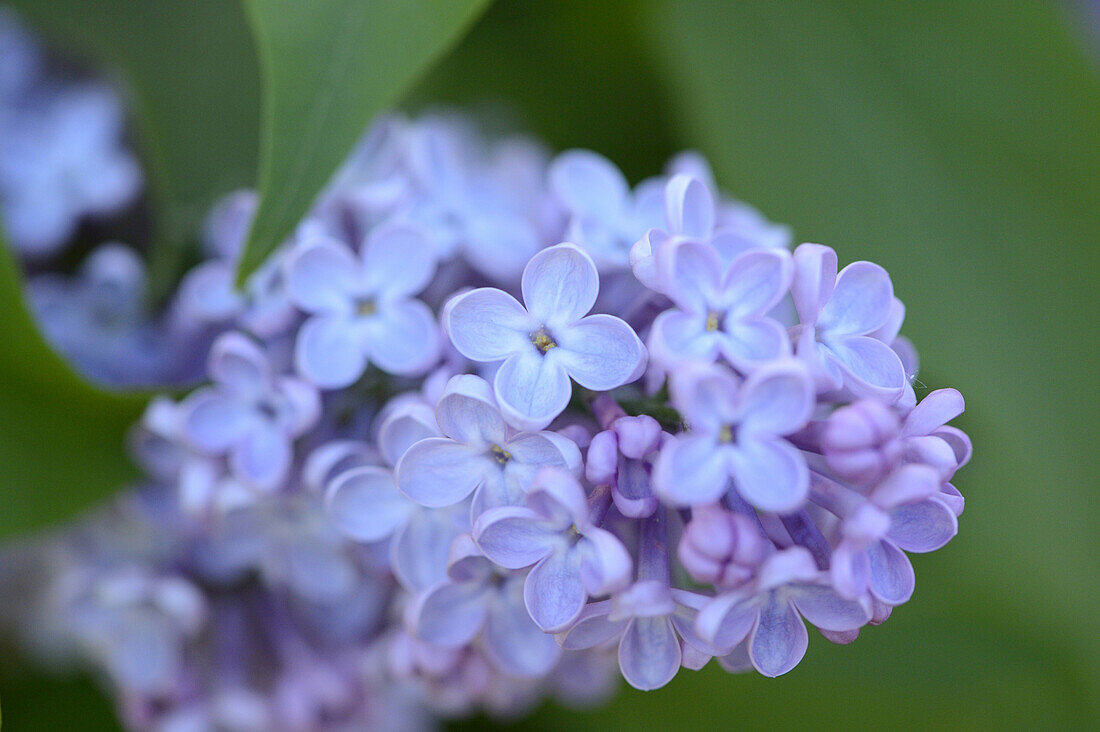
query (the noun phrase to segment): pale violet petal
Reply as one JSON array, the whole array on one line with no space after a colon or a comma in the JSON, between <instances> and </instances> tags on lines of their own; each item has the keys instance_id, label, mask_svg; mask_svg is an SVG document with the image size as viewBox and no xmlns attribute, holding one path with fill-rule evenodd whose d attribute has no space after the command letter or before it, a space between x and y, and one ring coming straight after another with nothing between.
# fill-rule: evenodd
<instances>
[{"instance_id":1,"label":"pale violet petal","mask_svg":"<svg viewBox=\"0 0 1100 732\"><path fill-rule=\"evenodd\" d=\"M440 584L419 596L408 614L417 637L436 645L446 647L456 647L463 646L474 638L485 624L491 600L488 589L476 582L456 583L447 581Z\"/></svg>"},{"instance_id":2,"label":"pale violet petal","mask_svg":"<svg viewBox=\"0 0 1100 732\"><path fill-rule=\"evenodd\" d=\"M379 225L370 232L361 252L364 285L369 292L378 294L385 299L412 295L422 290L431 280L435 271L436 261L434 247L428 232L413 224L406 222L392 222Z\"/></svg>"},{"instance_id":3,"label":"pale violet petal","mask_svg":"<svg viewBox=\"0 0 1100 732\"><path fill-rule=\"evenodd\" d=\"M564 650L581 650L595 647L606 643L622 633L628 621L612 621L607 618L612 604L609 600L587 604L574 624L568 630L558 633L555 637Z\"/></svg>"},{"instance_id":4,"label":"pale violet petal","mask_svg":"<svg viewBox=\"0 0 1100 732\"><path fill-rule=\"evenodd\" d=\"M415 504L397 490L392 473L388 470L370 466L350 469L337 477L328 486L325 497L325 507L328 515L344 534L358 541L371 542L380 540L390 535L415 509Z\"/></svg>"},{"instance_id":5,"label":"pale violet petal","mask_svg":"<svg viewBox=\"0 0 1100 732\"><path fill-rule=\"evenodd\" d=\"M463 355L475 361L490 362L505 359L511 354L536 351L530 337L538 326L519 302L503 291L492 288L479 288L456 296L449 301L443 312L444 327L456 349Z\"/></svg>"},{"instance_id":6,"label":"pale violet petal","mask_svg":"<svg viewBox=\"0 0 1100 732\"><path fill-rule=\"evenodd\" d=\"M494 392L506 420L518 428L532 430L543 429L566 408L571 396L571 385L567 371L553 356L553 348L545 358L535 350L511 357L502 364L494 378Z\"/></svg>"},{"instance_id":7,"label":"pale violet petal","mask_svg":"<svg viewBox=\"0 0 1100 732\"><path fill-rule=\"evenodd\" d=\"M716 341L723 355L730 363L743 372L752 372L766 362L790 355L790 345L787 330L776 321L766 316L740 319L727 318L724 331Z\"/></svg>"},{"instance_id":8,"label":"pale violet petal","mask_svg":"<svg viewBox=\"0 0 1100 732\"><path fill-rule=\"evenodd\" d=\"M809 474L805 459L799 451L784 440L745 438L738 442L735 449L729 451L730 470L734 477L734 485L741 497L760 510L785 513L795 510L803 505L809 493Z\"/></svg>"},{"instance_id":9,"label":"pale violet petal","mask_svg":"<svg viewBox=\"0 0 1100 732\"><path fill-rule=\"evenodd\" d=\"M748 434L761 435L787 435L802 427L810 417L815 403L815 392L813 382L802 365L792 360L773 364L755 372L744 382L739 397L740 432Z\"/></svg>"},{"instance_id":10,"label":"pale violet petal","mask_svg":"<svg viewBox=\"0 0 1100 732\"><path fill-rule=\"evenodd\" d=\"M863 626L869 621L871 616L868 605L864 602L841 599L829 587L820 585L800 585L792 595L792 601L799 612L808 622L823 630L834 631L845 631L854 630Z\"/></svg>"},{"instance_id":11,"label":"pale violet petal","mask_svg":"<svg viewBox=\"0 0 1100 732\"><path fill-rule=\"evenodd\" d=\"M452 377L448 382L436 408L436 419L442 432L449 437L465 444L476 445L502 444L506 439L507 428L496 406L491 386L483 379L477 376L463 374Z\"/></svg>"},{"instance_id":12,"label":"pale violet petal","mask_svg":"<svg viewBox=\"0 0 1100 732\"><path fill-rule=\"evenodd\" d=\"M333 314L315 316L306 321L300 329L295 344L295 364L297 371L319 387L328 389L345 387L355 382L367 367L367 357L361 334L349 316Z\"/></svg>"},{"instance_id":13,"label":"pale violet petal","mask_svg":"<svg viewBox=\"0 0 1100 732\"><path fill-rule=\"evenodd\" d=\"M246 405L237 400L227 398L210 389L203 389L192 394L182 404L184 434L188 442L200 451L217 454L224 452L243 438L255 423L255 415Z\"/></svg>"},{"instance_id":14,"label":"pale violet petal","mask_svg":"<svg viewBox=\"0 0 1100 732\"><path fill-rule=\"evenodd\" d=\"M704 239L710 236L714 228L715 218L714 199L706 184L694 176L684 173L680 173L673 176L667 183L665 189L665 213L671 233L697 239Z\"/></svg>"},{"instance_id":15,"label":"pale violet petal","mask_svg":"<svg viewBox=\"0 0 1100 732\"><path fill-rule=\"evenodd\" d=\"M928 435L964 412L965 406L964 400L960 392L951 388L934 390L926 396L916 405L906 418L902 430L902 436L915 436Z\"/></svg>"},{"instance_id":16,"label":"pale violet petal","mask_svg":"<svg viewBox=\"0 0 1100 732\"><path fill-rule=\"evenodd\" d=\"M844 374L845 386L857 396L866 396L888 399L899 397L907 382L903 366L897 354L886 345L869 337L855 336L825 342Z\"/></svg>"},{"instance_id":17,"label":"pale violet petal","mask_svg":"<svg viewBox=\"0 0 1100 732\"><path fill-rule=\"evenodd\" d=\"M564 630L578 617L585 603L587 596L581 576L581 554L576 551L555 551L544 558L529 572L524 585L524 601L530 616L543 631L550 633Z\"/></svg>"},{"instance_id":18,"label":"pale violet petal","mask_svg":"<svg viewBox=\"0 0 1100 732\"><path fill-rule=\"evenodd\" d=\"M397 485L402 492L417 503L429 507L441 507L455 504L467 497L485 478L486 472L495 469L489 457L462 444L445 438L429 438L413 444L400 460L396 468Z\"/></svg>"},{"instance_id":19,"label":"pale violet petal","mask_svg":"<svg viewBox=\"0 0 1100 732\"><path fill-rule=\"evenodd\" d=\"M531 316L541 325L547 326L551 329L575 322L588 313L594 304L599 290L599 280L596 266L588 255L573 244L560 244L541 251L530 260L524 269L521 284L524 303Z\"/></svg>"},{"instance_id":20,"label":"pale violet petal","mask_svg":"<svg viewBox=\"0 0 1100 732\"><path fill-rule=\"evenodd\" d=\"M700 314L706 314L709 308L720 304L723 266L717 251L707 243L689 239L674 239L659 247L656 253L658 273L664 272L667 279L669 297L681 308Z\"/></svg>"},{"instance_id":21,"label":"pale violet petal","mask_svg":"<svg viewBox=\"0 0 1100 732\"><path fill-rule=\"evenodd\" d=\"M586 317L575 323L561 329L556 333L558 344L555 355L575 382L586 388L598 391L607 391L627 383L637 376L646 359L646 351L640 340L629 325L620 319L610 315L599 314Z\"/></svg>"},{"instance_id":22,"label":"pale violet petal","mask_svg":"<svg viewBox=\"0 0 1100 732\"><path fill-rule=\"evenodd\" d=\"M832 295L837 273L837 257L835 251L826 246L806 243L796 248L793 254L795 269L791 287L791 294L800 322L809 325L816 324L822 308Z\"/></svg>"},{"instance_id":23,"label":"pale violet petal","mask_svg":"<svg viewBox=\"0 0 1100 732\"><path fill-rule=\"evenodd\" d=\"M903 552L887 540L874 543L867 549L871 567L871 590L873 595L882 602L892 606L901 604L909 600L915 588L915 575L911 563Z\"/></svg>"},{"instance_id":24,"label":"pale violet petal","mask_svg":"<svg viewBox=\"0 0 1100 732\"><path fill-rule=\"evenodd\" d=\"M543 521L540 515L528 508L520 506L507 506L488 509L478 517L473 526L473 538L487 557L496 564L507 569L518 569L532 565L550 554L559 543L557 533Z\"/></svg>"},{"instance_id":25,"label":"pale violet petal","mask_svg":"<svg viewBox=\"0 0 1100 732\"><path fill-rule=\"evenodd\" d=\"M720 449L713 437L691 434L671 440L663 449L655 467L654 484L658 493L672 503L683 506L714 502L726 492L729 476L727 465L726 451Z\"/></svg>"},{"instance_id":26,"label":"pale violet petal","mask_svg":"<svg viewBox=\"0 0 1100 732\"><path fill-rule=\"evenodd\" d=\"M727 271L723 285L722 298L730 313L740 318L751 314L759 315L770 311L783 297L789 289L793 275L794 267L792 257L783 249L755 249L746 252L735 258Z\"/></svg>"},{"instance_id":27,"label":"pale violet petal","mask_svg":"<svg viewBox=\"0 0 1100 732\"><path fill-rule=\"evenodd\" d=\"M594 218L604 222L611 222L621 214L629 191L627 181L615 165L605 157L587 150L568 150L557 156L550 166L548 176L550 190L566 207L571 213Z\"/></svg>"},{"instance_id":28,"label":"pale violet petal","mask_svg":"<svg viewBox=\"0 0 1100 732\"><path fill-rule=\"evenodd\" d=\"M808 634L802 619L791 604L774 596L762 606L757 623L749 637L748 646L749 655L756 669L764 676L776 677L792 670L802 660L808 645Z\"/></svg>"},{"instance_id":29,"label":"pale violet petal","mask_svg":"<svg viewBox=\"0 0 1100 732\"><path fill-rule=\"evenodd\" d=\"M499 668L506 673L526 677L539 677L551 669L561 657L561 649L554 640L553 636L540 630L532 620L523 603L521 590L517 592L509 583L498 593L491 605L484 638L486 651Z\"/></svg>"},{"instance_id":30,"label":"pale violet petal","mask_svg":"<svg viewBox=\"0 0 1100 732\"><path fill-rule=\"evenodd\" d=\"M956 515L942 500L933 498L918 503L900 506L890 512L891 522L887 537L904 551L919 553L934 551L944 546L958 533L958 523Z\"/></svg>"},{"instance_id":31,"label":"pale violet petal","mask_svg":"<svg viewBox=\"0 0 1100 732\"><path fill-rule=\"evenodd\" d=\"M600 528L588 528L578 544L582 553L581 575L587 594L598 596L617 591L628 586L631 580L633 564L629 553L618 538L610 532Z\"/></svg>"},{"instance_id":32,"label":"pale violet petal","mask_svg":"<svg viewBox=\"0 0 1100 732\"><path fill-rule=\"evenodd\" d=\"M881 266L866 261L858 261L848 265L838 274L832 296L822 309L818 321L818 328L836 335L864 335L880 329L890 316L893 299L893 289L889 276Z\"/></svg>"},{"instance_id":33,"label":"pale violet petal","mask_svg":"<svg viewBox=\"0 0 1100 732\"><path fill-rule=\"evenodd\" d=\"M351 308L351 297L357 286L356 278L360 270L359 264L350 250L344 244L324 236L320 241L313 242L293 249L287 257L283 265L287 293L294 304L308 312L348 312Z\"/></svg>"},{"instance_id":34,"label":"pale violet petal","mask_svg":"<svg viewBox=\"0 0 1100 732\"><path fill-rule=\"evenodd\" d=\"M255 399L268 388L272 380L272 371L267 359L259 346L241 333L231 331L219 337L211 347L208 359L208 370L213 380L227 393L246 399Z\"/></svg>"},{"instance_id":35,"label":"pale violet petal","mask_svg":"<svg viewBox=\"0 0 1100 732\"><path fill-rule=\"evenodd\" d=\"M619 660L624 679L632 686L641 690L651 690L663 687L676 675L681 663L681 648L668 616L634 618L629 622L619 646Z\"/></svg>"},{"instance_id":36,"label":"pale violet petal","mask_svg":"<svg viewBox=\"0 0 1100 732\"><path fill-rule=\"evenodd\" d=\"M269 490L275 488L285 479L293 458L291 442L288 435L266 424L251 430L248 434L230 453L230 466L237 477L251 486L261 490Z\"/></svg>"},{"instance_id":37,"label":"pale violet petal","mask_svg":"<svg viewBox=\"0 0 1100 732\"><path fill-rule=\"evenodd\" d=\"M369 340L369 358L380 368L388 373L400 375L411 375L423 373L433 366L439 358L441 346L436 320L429 307L417 299L390 302L363 326Z\"/></svg>"}]
</instances>

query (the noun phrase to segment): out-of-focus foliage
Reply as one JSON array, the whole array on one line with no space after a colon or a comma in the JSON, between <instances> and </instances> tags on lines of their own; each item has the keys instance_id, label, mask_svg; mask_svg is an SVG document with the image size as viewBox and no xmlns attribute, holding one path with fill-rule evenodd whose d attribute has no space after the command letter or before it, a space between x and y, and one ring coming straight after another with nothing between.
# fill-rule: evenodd
<instances>
[{"instance_id":1,"label":"out-of-focus foliage","mask_svg":"<svg viewBox=\"0 0 1100 732\"><path fill-rule=\"evenodd\" d=\"M144 400L138 395L112 395L87 384L44 342L23 303L16 266L5 243L0 238L0 319L6 346L0 349L0 461L4 473L0 485L0 538L46 526L66 518L113 493L136 474L126 458L125 432L140 412Z\"/></svg>"},{"instance_id":2,"label":"out-of-focus foliage","mask_svg":"<svg viewBox=\"0 0 1100 732\"><path fill-rule=\"evenodd\" d=\"M610 708L590 714L545 707L528 723L534 727L710 729L718 725L923 728L1083 728L1097 723L1099 643L1085 615L1095 596L1098 381L1091 375L1099 313L1094 296L1100 232L1100 73L1074 42L1056 6L1029 2L884 4L861 0L808 3L701 3L690 0L536 3L500 0L417 89L416 104L487 101L510 105L516 126L542 135L556 148L582 145L605 152L633 177L655 171L676 146L701 147L730 191L794 227L798 238L834 245L846 260L868 257L885 265L910 312L905 331L922 347L924 385L960 387L969 408L960 423L975 440L977 458L960 479L968 502L959 538L937 555L915 558L921 583L895 623L866 630L851 649L833 649L820 639L803 664L781 680L728 676L715 668L682 676L658 693L624 692ZM167 183L157 220L183 221L203 202L252 177L258 155L259 92L256 62L240 5L231 2L149 3L20 2L41 25L100 49L124 71L135 93L150 162ZM16 299L13 270L0 261L0 326L16 334L0 352L0 374L20 386L0 393L5 496L25 491L27 507L7 501L4 515L50 510L50 495L118 484L126 474L119 433L135 408L82 387L34 335ZM282 148L316 123L305 105L271 129L267 149L302 156L269 163L266 190L303 165L302 189L284 189L257 241L273 241L290 226L344 152L379 94L395 94L375 70L343 76L348 100L317 139L333 149ZM337 59L341 28L295 27L314 4L303 4L280 31L327 42L323 57L304 57L267 70L272 77L315 86ZM35 697L25 685L5 687L5 706L16 716L22 695L24 719L63 726L55 693ZM408 25L434 30L432 57L450 36L435 11L419 9ZM184 13L221 13L220 23L187 23ZM395 68L407 82L421 62L402 54L408 63ZM310 49L289 35L270 47ZM86 702L59 686L69 708ZM388 38L392 55L408 34ZM213 111L231 100L227 118Z\"/></svg>"},{"instance_id":3,"label":"out-of-focus foliage","mask_svg":"<svg viewBox=\"0 0 1100 732\"><path fill-rule=\"evenodd\" d=\"M459 36L486 6L489 0L387 0L375 3L356 0L320 0L304 3L293 0L249 0L247 4L260 53L263 76L262 148L259 181L261 201L237 275L242 279L256 269L305 214L314 198L363 131L368 120L385 106L393 104L407 85Z\"/></svg>"},{"instance_id":4,"label":"out-of-focus foliage","mask_svg":"<svg viewBox=\"0 0 1100 732\"><path fill-rule=\"evenodd\" d=\"M162 294L171 289L197 227L209 204L228 191L254 184L259 153L260 71L243 6L228 0L189 0L185 2L147 2L143 0L48 0L13 0L12 4L60 51L79 54L120 75L128 90L151 180L157 238L152 254L153 288Z\"/></svg>"}]
</instances>

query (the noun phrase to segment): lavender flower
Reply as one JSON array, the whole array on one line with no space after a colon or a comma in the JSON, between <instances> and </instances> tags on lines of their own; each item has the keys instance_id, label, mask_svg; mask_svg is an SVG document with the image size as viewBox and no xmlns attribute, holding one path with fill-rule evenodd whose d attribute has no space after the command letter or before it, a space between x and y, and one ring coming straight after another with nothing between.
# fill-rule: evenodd
<instances>
[{"instance_id":1,"label":"lavender flower","mask_svg":"<svg viewBox=\"0 0 1100 732\"><path fill-rule=\"evenodd\" d=\"M301 380L275 375L261 350L244 336L230 332L218 339L210 351L209 372L216 385L195 391L183 404L186 412L184 429L187 440L198 449L214 455L227 454L234 476L261 491L276 488L285 478L293 459L292 442L317 422L321 409L316 389Z\"/></svg>"},{"instance_id":2,"label":"lavender flower","mask_svg":"<svg viewBox=\"0 0 1100 732\"><path fill-rule=\"evenodd\" d=\"M675 372L672 383L674 403L691 426L691 431L663 448L655 469L654 482L660 495L678 504L714 503L726 492L730 477L739 495L761 510L787 512L802 506L808 492L808 475L804 457L782 437L805 425L813 406L813 387L803 368L791 361L781 361L761 368L741 385L733 374L720 366L700 366Z\"/></svg>"},{"instance_id":3,"label":"lavender flower","mask_svg":"<svg viewBox=\"0 0 1100 732\"><path fill-rule=\"evenodd\" d=\"M569 473L559 469L545 468L535 478L527 493L527 506L491 508L479 517L473 527L473 539L492 562L507 569L521 569L533 565L524 584L524 598L527 609L535 623L546 632L561 631L577 619L589 595L602 595L625 587L630 581L631 559L621 542L611 533L593 524L583 489Z\"/></svg>"},{"instance_id":4,"label":"lavender flower","mask_svg":"<svg viewBox=\"0 0 1100 732\"><path fill-rule=\"evenodd\" d=\"M321 238L304 243L291 253L285 266L288 291L295 304L313 315L302 327L296 342L295 359L299 371L322 388L345 387L354 382L364 371L369 360L390 374L421 374L433 365L439 356L438 330L429 307L410 296L424 288L434 272L435 257L423 232L401 224L375 229L364 243L358 259L338 241Z\"/></svg>"},{"instance_id":5,"label":"lavender flower","mask_svg":"<svg viewBox=\"0 0 1100 732\"><path fill-rule=\"evenodd\" d=\"M611 315L585 315L594 304L599 288L598 274L591 258L572 244L563 244L544 250L531 259L523 273L522 288L526 308L503 291L485 287L460 295L449 302L444 312L444 326L456 348L466 357L481 362L502 362L494 379L494 393L507 419L519 427L538 430L546 426L567 406L570 396L570 377L586 388L602 392L635 380L645 366L646 350L632 329L623 321Z\"/></svg>"},{"instance_id":6,"label":"lavender flower","mask_svg":"<svg viewBox=\"0 0 1100 732\"><path fill-rule=\"evenodd\" d=\"M476 491L475 504L482 507L513 504L520 499L538 471L544 467L560 467L576 471L580 464L579 452L571 441L549 432L515 432L505 423L486 381L474 376L458 376L451 379L437 407L436 418L444 437L423 439L415 443L404 453L397 466L397 483L402 492L421 505L432 507L448 506L457 503Z\"/></svg>"},{"instance_id":7,"label":"lavender flower","mask_svg":"<svg viewBox=\"0 0 1100 732\"><path fill-rule=\"evenodd\" d=\"M883 268L868 262L854 262L837 274L837 258L833 249L815 244L803 244L794 251L795 273L791 291L800 322L793 335L798 356L812 368L817 378L819 390L846 388L858 396L872 396L891 402L900 398L906 382L905 371L898 356L884 342L873 337L875 332L883 328L896 310L891 280Z\"/></svg>"}]
</instances>

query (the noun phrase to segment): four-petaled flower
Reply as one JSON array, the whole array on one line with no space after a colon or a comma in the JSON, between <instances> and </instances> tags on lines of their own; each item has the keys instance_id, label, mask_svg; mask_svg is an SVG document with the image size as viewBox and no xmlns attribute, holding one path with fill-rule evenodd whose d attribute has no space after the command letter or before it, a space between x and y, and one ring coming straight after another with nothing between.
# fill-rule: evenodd
<instances>
[{"instance_id":1,"label":"four-petaled flower","mask_svg":"<svg viewBox=\"0 0 1100 732\"><path fill-rule=\"evenodd\" d=\"M675 370L671 384L673 403L691 426L689 432L672 440L663 449L655 467L654 482L659 494L681 506L715 502L725 493L730 476L738 493L752 505L764 511L787 512L800 508L808 492L808 469L803 455L781 436L797 431L809 419L814 403L813 382L800 364L789 359L760 368L741 384L733 373L721 365L693 365Z\"/></svg>"},{"instance_id":2,"label":"four-petaled flower","mask_svg":"<svg viewBox=\"0 0 1100 732\"><path fill-rule=\"evenodd\" d=\"M418 637L442 647L459 647L471 643L481 632L485 651L501 670L519 676L538 676L547 672L560 658L561 652L552 635L546 634L533 622L524 605L522 588L523 574L499 572L480 552L467 534L455 539L448 567L448 578L418 596L407 612L409 623Z\"/></svg>"},{"instance_id":3,"label":"four-petaled flower","mask_svg":"<svg viewBox=\"0 0 1100 732\"><path fill-rule=\"evenodd\" d=\"M483 513L474 524L473 537L487 557L500 566L510 569L519 569L534 565L527 577L524 588L525 604L536 624L546 632L561 631L578 617L589 595L601 595L621 589L629 584L632 564L625 547L613 534L592 524L583 488L570 474L559 469L546 468L537 475L527 495L527 505L494 508Z\"/></svg>"},{"instance_id":4,"label":"four-petaled flower","mask_svg":"<svg viewBox=\"0 0 1100 732\"><path fill-rule=\"evenodd\" d=\"M831 248L815 244L802 244L794 251L795 273L790 292L801 323L791 331L798 357L809 365L817 378L819 390L824 391L846 388L857 396L869 396L889 401L900 398L907 382L905 370L899 357L888 344L874 337L897 317L900 307L894 296L889 275L878 265L864 261L852 262L837 274L837 256Z\"/></svg>"},{"instance_id":5,"label":"four-petaled flower","mask_svg":"<svg viewBox=\"0 0 1100 732\"><path fill-rule=\"evenodd\" d=\"M721 356L742 372L749 372L764 363L789 354L790 348L786 328L766 314L779 303L789 288L793 270L791 257L786 251L777 249L755 249L742 253L726 267L714 246L685 238L669 244L658 253L659 270L666 263L669 296L679 308L661 314L654 322L648 345L654 358L663 363L674 363L688 359L712 361Z\"/></svg>"},{"instance_id":6,"label":"four-petaled flower","mask_svg":"<svg viewBox=\"0 0 1100 732\"><path fill-rule=\"evenodd\" d=\"M337 388L351 385L371 362L389 374L408 375L426 372L440 355L440 340L434 316L426 305L410 296L425 288L435 272L435 255L427 233L409 224L385 224L372 229L357 256L342 242L318 233L289 253L285 266L288 293L296 306L313 315L300 327L295 346L295 361L298 371L322 388Z\"/></svg>"},{"instance_id":7,"label":"four-petaled flower","mask_svg":"<svg viewBox=\"0 0 1100 732\"><path fill-rule=\"evenodd\" d=\"M764 561L755 580L740 588L720 595L708 602L696 617L695 628L701 638L721 649L723 654L733 656L725 665L739 670L738 657L744 658L763 675L773 677L786 673L797 665L805 653L809 638L802 617L824 631L840 632L857 630L872 618L867 599L857 601L840 598L821 579L810 552L801 547L794 547L777 552Z\"/></svg>"},{"instance_id":8,"label":"four-petaled flower","mask_svg":"<svg viewBox=\"0 0 1100 732\"><path fill-rule=\"evenodd\" d=\"M442 507L460 502L476 490L472 512L474 518L486 508L522 502L524 492L542 467L558 467L577 472L580 466L580 452L572 441L550 432L516 432L507 425L494 401L490 387L483 379L470 375L459 375L450 380L436 408L436 420L444 437L428 438L414 443L399 460L396 470L398 486L403 493L425 507Z\"/></svg>"},{"instance_id":9,"label":"four-petaled flower","mask_svg":"<svg viewBox=\"0 0 1100 732\"><path fill-rule=\"evenodd\" d=\"M197 390L182 403L184 438L200 451L215 455L228 454L230 468L237 478L256 489L267 490L275 488L284 480L293 460L292 442L316 423L320 414L320 398L313 386L297 378L276 375L259 347L240 333L231 332L220 337L211 348L208 370L215 385Z\"/></svg>"},{"instance_id":10,"label":"four-petaled flower","mask_svg":"<svg viewBox=\"0 0 1100 732\"><path fill-rule=\"evenodd\" d=\"M606 391L638 379L646 363L646 350L634 332L623 320L607 314L586 315L595 303L599 288L598 271L589 256L572 244L560 244L537 253L524 268L521 287L526 308L510 295L495 288L479 288L454 297L444 309L443 324L458 351L471 360L490 363L503 361L494 377L494 393L508 422L525 429L543 429L567 407L571 393L570 378L589 390Z\"/></svg>"}]
</instances>

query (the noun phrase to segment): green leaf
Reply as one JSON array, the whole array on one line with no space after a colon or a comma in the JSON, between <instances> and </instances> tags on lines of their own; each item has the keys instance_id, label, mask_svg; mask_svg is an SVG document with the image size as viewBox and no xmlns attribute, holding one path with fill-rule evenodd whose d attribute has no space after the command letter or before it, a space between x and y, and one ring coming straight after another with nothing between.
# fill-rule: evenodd
<instances>
[{"instance_id":1,"label":"green leaf","mask_svg":"<svg viewBox=\"0 0 1100 732\"><path fill-rule=\"evenodd\" d=\"M682 141L698 146L711 158L721 182L777 220L792 223L800 239L833 245L843 261L869 258L886 266L909 313L904 331L922 354L924 384L960 387L969 407L960 424L973 436L976 458L955 479L968 501L957 540L933 557L915 557L919 588L911 604L938 610L927 628L916 627L908 605L894 614L902 636L891 659L884 647L878 668L891 669L927 654L917 643L928 633L950 634L957 615L970 613L1004 629L1007 647L1038 643L1050 657L983 689L994 694L982 708L1012 710L1045 685L1057 688L1074 715L1096 712L1100 678L1088 672L1100 659L1100 636L1080 615L1095 604L1097 543L1095 502L1100 382L1093 376L1100 311L1095 305L1100 223L1100 79L1069 33L1055 3L885 3L861 0L790 4L759 1L717 4L678 0L649 4L648 25L679 119ZM940 727L952 716L928 694L929 706L915 705L905 724ZM839 689L834 701L823 700L822 718L839 719L850 701ZM944 670L964 660L965 647L944 649ZM923 689L933 689L940 670L929 665ZM878 643L874 630L856 645Z\"/></svg>"},{"instance_id":2,"label":"green leaf","mask_svg":"<svg viewBox=\"0 0 1100 732\"><path fill-rule=\"evenodd\" d=\"M125 454L127 429L140 414L145 400L144 396L110 394L89 386L43 341L22 300L20 277L6 244L0 240L0 329L8 345L0 351L0 438L0 538L35 529L66 518L113 493L134 477L135 471Z\"/></svg>"},{"instance_id":3,"label":"green leaf","mask_svg":"<svg viewBox=\"0 0 1100 732\"><path fill-rule=\"evenodd\" d=\"M81 51L109 69L117 70L128 88L139 125L140 140L151 178L157 241L152 253L153 290L163 294L171 287L198 224L212 200L231 189L254 185L259 146L260 78L252 38L240 3L227 0L188 0L184 2L149 2L145 0L48 0L16 0L13 4L47 35L54 48L69 52Z\"/></svg>"},{"instance_id":4,"label":"green leaf","mask_svg":"<svg viewBox=\"0 0 1100 732\"><path fill-rule=\"evenodd\" d=\"M398 96L435 58L451 45L486 6L489 0L320 0L306 3L295 0L248 0L247 5L262 59L264 90L260 184L261 201L238 272L239 282L255 270L304 215L317 194L361 134L367 122L377 112L397 101Z\"/></svg>"}]
</instances>

